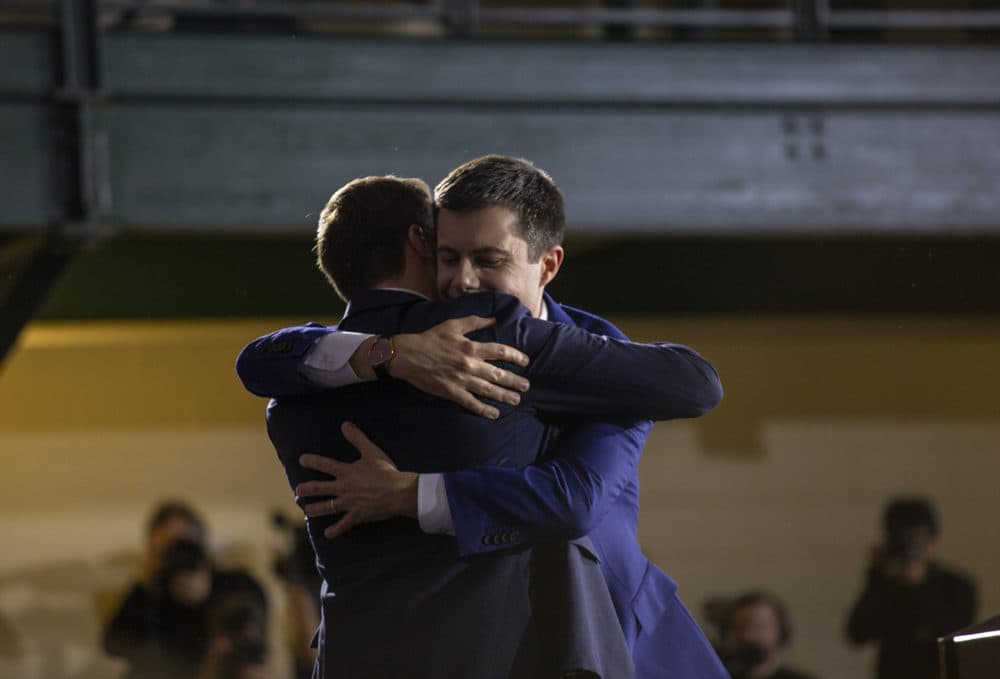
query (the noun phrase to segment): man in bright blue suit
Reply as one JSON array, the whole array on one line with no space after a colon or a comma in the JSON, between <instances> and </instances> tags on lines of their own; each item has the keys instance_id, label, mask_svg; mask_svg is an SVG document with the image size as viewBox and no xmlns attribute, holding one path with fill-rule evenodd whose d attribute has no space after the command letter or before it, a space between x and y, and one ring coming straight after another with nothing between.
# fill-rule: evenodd
<instances>
[{"instance_id":1,"label":"man in bright blue suit","mask_svg":"<svg viewBox=\"0 0 1000 679\"><path fill-rule=\"evenodd\" d=\"M713 651L676 595L676 585L642 555L635 532L638 510L637 462L651 423L624 420L599 423L567 415L548 418L549 431L560 432L555 447L537 464L521 467L483 465L419 476L418 501L426 495L425 512L416 507L425 533L453 533L462 556L504 551L518 545L554 538L591 537L639 677L726 677ZM546 175L522 160L486 156L457 169L438 186L438 291L449 298L481 290L501 290L515 294L536 316L611 337L624 338L610 323L579 310L560 306L543 292L562 262L562 248L531 231L531 222L545 221L548 205L524 200L538 184L555 186ZM363 457L361 465L332 467L322 459L308 460L316 471L337 471L336 482L313 481L300 487L300 496L338 494L336 511L348 511L327 533L335 537L360 523L398 512L408 504L391 488L399 486L384 458L378 475L370 472L376 467ZM259 376L257 390L266 393L281 381L280 376ZM328 502L306 506L307 514L320 517L332 511ZM502 540L485 540L493 534L506 537Z\"/></svg>"}]
</instances>

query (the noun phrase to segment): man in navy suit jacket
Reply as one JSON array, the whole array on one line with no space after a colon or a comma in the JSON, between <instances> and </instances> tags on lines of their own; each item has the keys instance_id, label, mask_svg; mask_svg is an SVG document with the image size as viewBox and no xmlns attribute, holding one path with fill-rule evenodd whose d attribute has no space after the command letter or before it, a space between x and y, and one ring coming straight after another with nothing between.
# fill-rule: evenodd
<instances>
[{"instance_id":1,"label":"man in navy suit jacket","mask_svg":"<svg viewBox=\"0 0 1000 679\"><path fill-rule=\"evenodd\" d=\"M462 555L489 553L548 538L591 536L639 677L725 677L724 669L675 594L676 585L643 556L634 535L638 508L637 461L650 423L629 421L596 423L565 416L548 420L549 430L562 429L557 447L542 464L524 467L485 465L420 476L420 483L429 478L446 490L444 521L437 526L421 524L427 532L454 532ZM497 289L515 293L534 315L620 339L622 334L607 322L581 311L558 305L543 292L561 264L561 198L550 179L525 161L488 156L461 167L438 186L438 279L440 292L451 297L481 289ZM532 227L547 221L557 225L547 237L532 232ZM275 386L274 375L259 378L258 392ZM353 492L340 483L338 502L349 503ZM326 502L306 508L317 517L329 512ZM330 492L331 488L315 481L302 490ZM701 414L677 410L667 416L680 417ZM393 504L384 497L378 499L386 508ZM351 472L341 467L343 477Z\"/></svg>"}]
</instances>

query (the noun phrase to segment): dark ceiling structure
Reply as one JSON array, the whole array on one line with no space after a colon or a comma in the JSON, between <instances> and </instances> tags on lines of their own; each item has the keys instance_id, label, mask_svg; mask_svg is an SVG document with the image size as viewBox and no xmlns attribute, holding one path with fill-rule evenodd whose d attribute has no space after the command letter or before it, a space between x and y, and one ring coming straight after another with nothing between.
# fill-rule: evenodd
<instances>
[{"instance_id":1,"label":"dark ceiling structure","mask_svg":"<svg viewBox=\"0 0 1000 679\"><path fill-rule=\"evenodd\" d=\"M856 11L799 0L765 10L509 7L469 1L398 5L379 3L157 3L156 11L171 19L167 29L137 29L142 2L9 2L0 30L0 180L6 201L0 216L0 358L32 317L60 318L336 314L339 306L312 267L309 241L319 209L333 190L356 175L392 173L435 181L456 164L485 152L526 156L552 173L567 196L570 262L554 288L568 302L581 298L598 311L626 313L1000 313L1000 80L1000 49L980 36L1000 27L1000 11ZM527 24L544 27L599 26L605 39L498 38L498 27ZM752 40L642 40L639 31L667 27L690 38L743 29ZM893 43L887 30L964 30L959 39ZM430 38L400 37L384 27L410 21L440 25ZM864 43L839 40L868 30Z\"/></svg>"}]
</instances>

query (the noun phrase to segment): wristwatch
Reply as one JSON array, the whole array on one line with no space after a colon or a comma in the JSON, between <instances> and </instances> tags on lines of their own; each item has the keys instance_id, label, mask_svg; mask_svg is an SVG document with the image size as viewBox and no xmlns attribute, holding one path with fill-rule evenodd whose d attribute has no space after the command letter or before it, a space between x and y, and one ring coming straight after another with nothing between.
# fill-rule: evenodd
<instances>
[{"instance_id":1,"label":"wristwatch","mask_svg":"<svg viewBox=\"0 0 1000 679\"><path fill-rule=\"evenodd\" d=\"M395 355L395 351L392 337L388 336L378 336L370 347L369 354L369 362L377 378L380 379L389 379L389 367L391 362Z\"/></svg>"}]
</instances>

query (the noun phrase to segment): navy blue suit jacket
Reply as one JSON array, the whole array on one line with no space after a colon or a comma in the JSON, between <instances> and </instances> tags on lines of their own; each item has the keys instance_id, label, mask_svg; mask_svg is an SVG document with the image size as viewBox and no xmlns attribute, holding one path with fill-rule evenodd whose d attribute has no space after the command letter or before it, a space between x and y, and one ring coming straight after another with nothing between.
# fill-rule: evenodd
<instances>
[{"instance_id":1,"label":"navy blue suit jacket","mask_svg":"<svg viewBox=\"0 0 1000 679\"><path fill-rule=\"evenodd\" d=\"M563 324L536 320L512 296L490 293L471 294L456 300L431 302L405 292L374 290L355 297L339 328L386 335L422 331L451 318L472 315L497 318L497 324L470 336L477 340L502 342L519 348L530 357L529 367L504 366L527 377L533 386L517 407L497 403L502 417L493 423L446 401L431 397L399 381L371 382L336 390L320 390L298 372L302 358L318 337L331 331L321 326L289 328L252 341L237 360L237 373L251 392L276 398L268 408L268 430L292 487L319 476L300 467L297 458L305 452L326 454L351 462L358 456L340 435L339 422L353 421L393 457L400 469L421 472L450 472L477 465L522 467L537 460L551 433L537 415L544 413L658 419L699 415L717 404L722 389L710 364L688 348L669 344L631 344ZM367 573L388 554L437 548L454 549L454 538L424 535L415 521L402 518L356 528L335 542L322 538L322 531L334 520L329 517L309 522L325 578L332 585L345 585L357 576L355 565ZM517 529L506 531L508 543L522 538ZM502 542L480 533L479 545Z\"/></svg>"}]
</instances>

